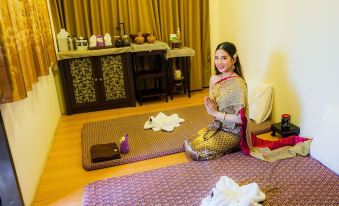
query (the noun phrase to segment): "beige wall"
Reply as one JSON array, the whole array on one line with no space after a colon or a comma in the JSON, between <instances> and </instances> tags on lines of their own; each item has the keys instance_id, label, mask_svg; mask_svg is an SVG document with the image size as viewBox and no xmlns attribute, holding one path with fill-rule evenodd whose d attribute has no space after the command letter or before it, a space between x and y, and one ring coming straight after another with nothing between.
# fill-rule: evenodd
<instances>
[{"instance_id":1,"label":"beige wall","mask_svg":"<svg viewBox=\"0 0 339 206\"><path fill-rule=\"evenodd\" d=\"M51 71L49 76L39 77L39 82L33 86L33 91L28 93L28 98L12 103L0 105L1 113L2 114L9 143L11 150L15 166L25 205L30 205L34 199L35 193L48 156L56 128L58 124L61 114L53 75Z\"/></svg>"},{"instance_id":2,"label":"beige wall","mask_svg":"<svg viewBox=\"0 0 339 206\"><path fill-rule=\"evenodd\" d=\"M218 42L231 41L237 45L240 58L246 78L273 84L275 91L274 98L273 121L279 121L281 113L291 113L293 122L301 126L301 135L313 137L324 107L329 104L339 104L338 82L339 74L339 1L335 0L227 0L210 0L211 38L212 54Z\"/></svg>"}]
</instances>

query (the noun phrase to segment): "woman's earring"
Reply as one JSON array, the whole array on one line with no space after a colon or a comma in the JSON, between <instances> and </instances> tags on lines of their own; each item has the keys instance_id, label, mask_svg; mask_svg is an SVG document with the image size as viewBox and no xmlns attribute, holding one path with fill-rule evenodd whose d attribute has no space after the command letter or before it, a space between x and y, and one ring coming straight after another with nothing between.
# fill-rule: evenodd
<instances>
[{"instance_id":1,"label":"woman's earring","mask_svg":"<svg viewBox=\"0 0 339 206\"><path fill-rule=\"evenodd\" d=\"M235 70L235 66L234 65L231 67L231 71L234 71Z\"/></svg>"}]
</instances>

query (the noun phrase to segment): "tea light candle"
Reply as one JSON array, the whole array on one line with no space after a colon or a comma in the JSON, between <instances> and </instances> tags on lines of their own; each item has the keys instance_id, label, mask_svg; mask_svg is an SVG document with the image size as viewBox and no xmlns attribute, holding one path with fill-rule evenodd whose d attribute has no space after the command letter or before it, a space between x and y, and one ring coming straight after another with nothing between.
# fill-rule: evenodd
<instances>
[{"instance_id":1,"label":"tea light candle","mask_svg":"<svg viewBox=\"0 0 339 206\"><path fill-rule=\"evenodd\" d=\"M181 70L175 70L175 80L180 80L181 78Z\"/></svg>"}]
</instances>

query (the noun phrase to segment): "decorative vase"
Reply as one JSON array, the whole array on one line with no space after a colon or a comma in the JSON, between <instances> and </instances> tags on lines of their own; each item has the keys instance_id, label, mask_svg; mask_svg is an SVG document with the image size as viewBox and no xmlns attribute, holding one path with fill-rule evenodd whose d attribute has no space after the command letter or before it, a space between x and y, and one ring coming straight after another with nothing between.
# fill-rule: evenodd
<instances>
[{"instance_id":1,"label":"decorative vase","mask_svg":"<svg viewBox=\"0 0 339 206\"><path fill-rule=\"evenodd\" d=\"M121 138L120 143L120 153L125 154L129 152L129 145L128 138L128 134L126 134Z\"/></svg>"},{"instance_id":2,"label":"decorative vase","mask_svg":"<svg viewBox=\"0 0 339 206\"><path fill-rule=\"evenodd\" d=\"M144 43L145 39L142 35L142 33L140 32L138 32L138 36L136 37L134 38L136 39L134 39L137 44L141 44Z\"/></svg>"},{"instance_id":3,"label":"decorative vase","mask_svg":"<svg viewBox=\"0 0 339 206\"><path fill-rule=\"evenodd\" d=\"M122 38L124 42L124 46L129 46L130 45L130 41L128 35L124 35Z\"/></svg>"},{"instance_id":4,"label":"decorative vase","mask_svg":"<svg viewBox=\"0 0 339 206\"><path fill-rule=\"evenodd\" d=\"M147 38L147 42L150 43L154 43L156 40L155 34L154 36L152 32L151 32L149 36Z\"/></svg>"}]
</instances>

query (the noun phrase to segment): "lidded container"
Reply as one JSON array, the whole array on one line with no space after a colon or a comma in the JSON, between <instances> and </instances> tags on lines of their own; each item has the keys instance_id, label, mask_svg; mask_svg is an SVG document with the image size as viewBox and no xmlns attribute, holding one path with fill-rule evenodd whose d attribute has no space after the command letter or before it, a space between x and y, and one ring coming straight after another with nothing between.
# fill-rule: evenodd
<instances>
[{"instance_id":1,"label":"lidded container","mask_svg":"<svg viewBox=\"0 0 339 206\"><path fill-rule=\"evenodd\" d=\"M286 130L290 129L290 123L291 115L289 114L282 114L281 119L281 128L282 130Z\"/></svg>"},{"instance_id":2,"label":"lidded container","mask_svg":"<svg viewBox=\"0 0 339 206\"><path fill-rule=\"evenodd\" d=\"M60 52L67 51L68 51L68 38L69 34L65 29L61 29L59 33L57 35L57 41L58 47Z\"/></svg>"}]
</instances>

